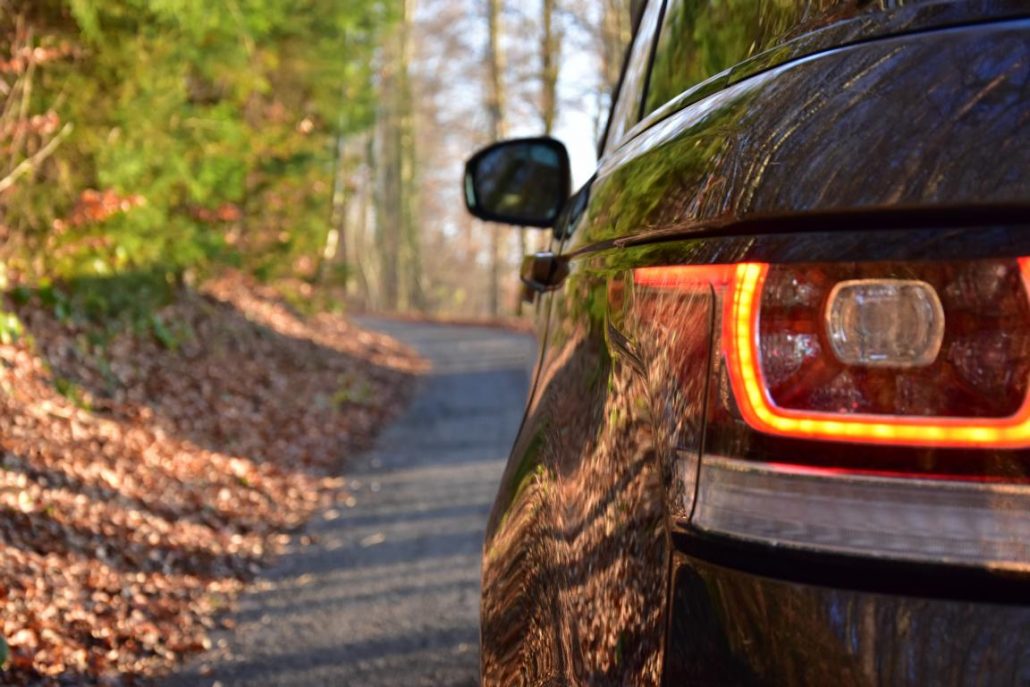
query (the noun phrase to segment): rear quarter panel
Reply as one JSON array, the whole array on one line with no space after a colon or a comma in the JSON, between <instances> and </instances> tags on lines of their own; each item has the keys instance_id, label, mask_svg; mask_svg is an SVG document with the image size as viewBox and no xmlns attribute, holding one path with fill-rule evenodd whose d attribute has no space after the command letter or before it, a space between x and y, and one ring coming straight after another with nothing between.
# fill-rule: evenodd
<instances>
[{"instance_id":1,"label":"rear quarter panel","mask_svg":"<svg viewBox=\"0 0 1030 687\"><path fill-rule=\"evenodd\" d=\"M969 641L968 632L927 632L935 617L946 623L969 623L985 637L1030 636L1026 610L957 602L946 608L915 597L872 595L759 578L712 566L677 553L672 542L690 509L692 468L701 444L712 308L705 294L674 302L649 300L626 285L629 270L642 265L734 261L748 254L756 242L743 235L727 242L714 237L750 219L749 231L764 232L761 218L859 215L884 208L1009 208L1018 216L1030 198L1030 92L1030 23L1021 20L903 36L821 53L749 77L666 117L660 111L631 142L606 157L564 250L577 252L572 274L551 305L550 337L540 377L492 514L485 545L482 612L484 684L656 684L662 679L691 678L702 683L823 683L834 678L857 683L993 682L1028 677L1027 652L1009 645ZM854 227L827 220L808 241L847 240ZM674 329L692 340L689 357L674 358L662 344ZM675 640L666 647L665 628L675 629Z\"/></svg>"}]
</instances>

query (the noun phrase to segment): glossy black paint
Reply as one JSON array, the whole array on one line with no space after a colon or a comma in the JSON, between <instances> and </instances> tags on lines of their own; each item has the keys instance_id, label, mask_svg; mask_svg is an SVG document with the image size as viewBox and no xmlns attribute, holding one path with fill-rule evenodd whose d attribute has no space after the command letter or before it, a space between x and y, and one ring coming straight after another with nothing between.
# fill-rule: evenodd
<instances>
[{"instance_id":1,"label":"glossy black paint","mask_svg":"<svg viewBox=\"0 0 1030 687\"><path fill-rule=\"evenodd\" d=\"M538 377L489 522L483 560L482 663L484 684L1030 684L1030 578L977 570L921 593L919 583L948 573L934 566L882 565L847 575L848 560L823 558L776 558L776 551L702 541L689 527L699 458L704 446L715 315L711 293L653 296L632 287L631 269L653 265L726 263L747 260L786 262L1030 255L1030 20L994 20L1030 11L1025 3L904 3L886 12L880 3L816 3L818 32L803 27L787 41L664 105L607 149L594 181L571 198L555 227L555 250L569 258L570 277L537 305L544 345ZM1008 451L996 458L1024 466L1027 452Z\"/></svg>"},{"instance_id":2,"label":"glossy black paint","mask_svg":"<svg viewBox=\"0 0 1030 687\"><path fill-rule=\"evenodd\" d=\"M1026 606L931 599L797 584L744 573L676 555L673 571L672 621L664 684L743 685L822 684L959 685L976 684L1017 685L1028 684L1030 655L1027 645L1028 620Z\"/></svg>"}]
</instances>

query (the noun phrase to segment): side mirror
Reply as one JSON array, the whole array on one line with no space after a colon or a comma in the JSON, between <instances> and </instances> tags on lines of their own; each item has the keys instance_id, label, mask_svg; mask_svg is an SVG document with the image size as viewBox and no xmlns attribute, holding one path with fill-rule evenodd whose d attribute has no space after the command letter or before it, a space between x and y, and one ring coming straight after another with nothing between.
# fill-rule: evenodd
<instances>
[{"instance_id":1,"label":"side mirror","mask_svg":"<svg viewBox=\"0 0 1030 687\"><path fill-rule=\"evenodd\" d=\"M563 144L551 137L504 140L477 152L466 164L464 183L466 206L473 215L481 219L516 225L546 228L553 226L570 194L571 188L571 174L568 154Z\"/></svg>"}]
</instances>

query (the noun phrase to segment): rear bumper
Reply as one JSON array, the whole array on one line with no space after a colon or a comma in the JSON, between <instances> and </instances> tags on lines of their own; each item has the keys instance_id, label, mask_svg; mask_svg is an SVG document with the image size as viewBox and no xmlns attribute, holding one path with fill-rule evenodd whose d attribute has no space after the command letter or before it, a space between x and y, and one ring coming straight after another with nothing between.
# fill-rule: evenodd
<instances>
[{"instance_id":1,"label":"rear bumper","mask_svg":"<svg viewBox=\"0 0 1030 687\"><path fill-rule=\"evenodd\" d=\"M1005 685L1030 684L1030 611L1025 580L992 578L989 573L973 571L966 575L886 566L859 568L844 576L829 574L824 584L817 577L833 571L816 561L809 567L801 560L792 560L794 579L780 579L757 572L769 561L753 560L749 572L698 557L686 538L678 538L672 566L669 633L666 649L664 683L668 685L696 684L857 685L873 684L912 685L947 684ZM780 555L753 548L755 558ZM847 562L838 560L830 566L847 566Z\"/></svg>"}]
</instances>

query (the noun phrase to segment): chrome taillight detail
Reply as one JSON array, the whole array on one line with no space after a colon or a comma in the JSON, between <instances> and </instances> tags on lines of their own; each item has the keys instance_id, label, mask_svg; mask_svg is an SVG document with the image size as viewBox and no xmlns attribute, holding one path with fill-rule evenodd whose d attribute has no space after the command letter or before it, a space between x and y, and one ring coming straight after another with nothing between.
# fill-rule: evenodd
<instances>
[{"instance_id":1,"label":"chrome taillight detail","mask_svg":"<svg viewBox=\"0 0 1030 687\"><path fill-rule=\"evenodd\" d=\"M982 565L995 569L1030 572L1030 485L887 477L843 473L785 464L769 464L711 455L702 457L697 502L692 522L699 529L778 546L830 551L841 554L960 565Z\"/></svg>"}]
</instances>

